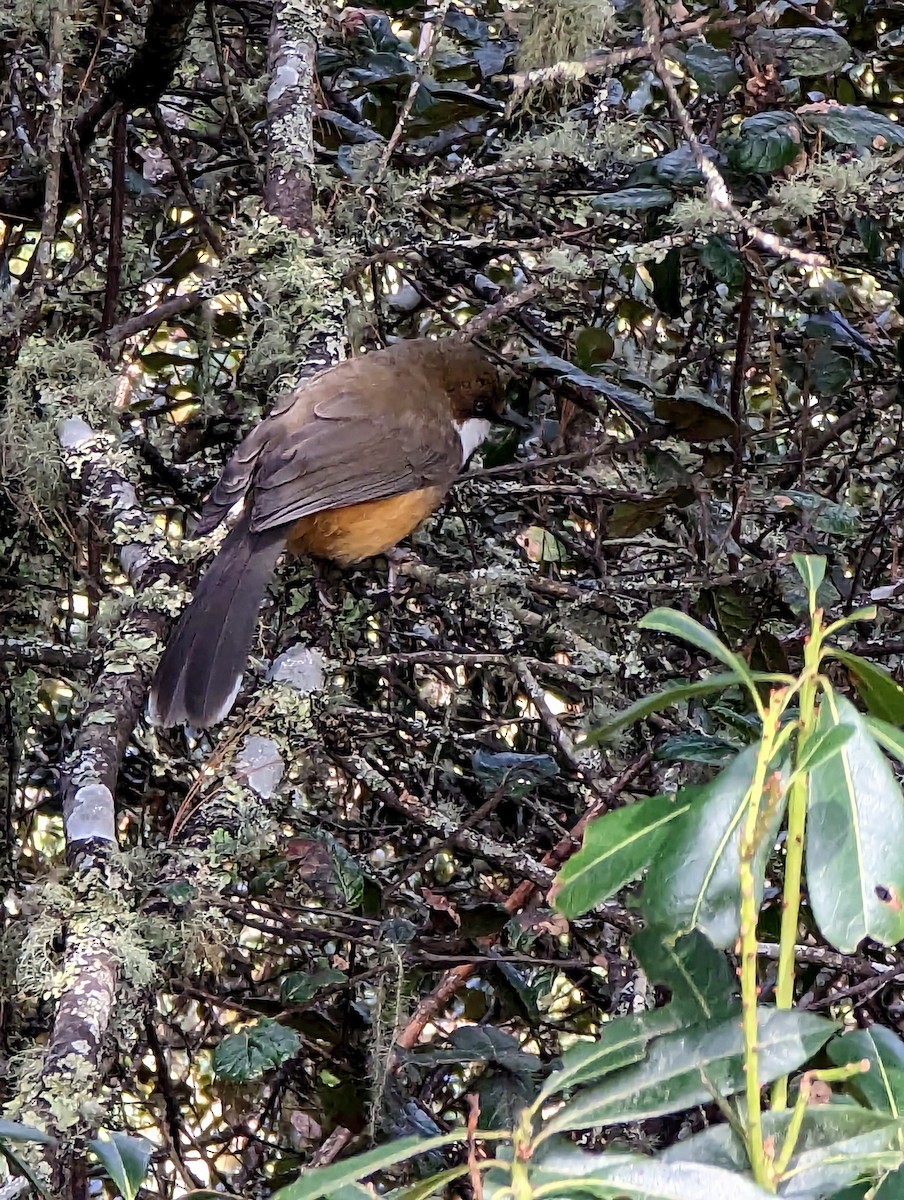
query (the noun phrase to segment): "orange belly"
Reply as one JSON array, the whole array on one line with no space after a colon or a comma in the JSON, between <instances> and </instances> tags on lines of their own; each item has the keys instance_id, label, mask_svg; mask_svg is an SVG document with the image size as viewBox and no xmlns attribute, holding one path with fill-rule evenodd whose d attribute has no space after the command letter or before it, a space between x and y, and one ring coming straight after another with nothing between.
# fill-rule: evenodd
<instances>
[{"instance_id":1,"label":"orange belly","mask_svg":"<svg viewBox=\"0 0 904 1200\"><path fill-rule=\"evenodd\" d=\"M287 550L296 555L311 555L347 565L385 552L411 533L435 508L443 497L443 490L439 488L426 488L375 501L368 501L326 511L301 519L292 527L287 540Z\"/></svg>"}]
</instances>

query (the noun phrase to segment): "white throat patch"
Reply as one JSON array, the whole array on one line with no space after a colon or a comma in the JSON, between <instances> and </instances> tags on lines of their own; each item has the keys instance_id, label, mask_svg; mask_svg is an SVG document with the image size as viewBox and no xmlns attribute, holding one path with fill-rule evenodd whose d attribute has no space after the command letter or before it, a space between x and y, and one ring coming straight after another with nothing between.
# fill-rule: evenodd
<instances>
[{"instance_id":1,"label":"white throat patch","mask_svg":"<svg viewBox=\"0 0 904 1200\"><path fill-rule=\"evenodd\" d=\"M463 466L474 452L487 437L491 428L491 423L488 419L472 417L462 421L452 421L461 441L463 456L462 460Z\"/></svg>"}]
</instances>

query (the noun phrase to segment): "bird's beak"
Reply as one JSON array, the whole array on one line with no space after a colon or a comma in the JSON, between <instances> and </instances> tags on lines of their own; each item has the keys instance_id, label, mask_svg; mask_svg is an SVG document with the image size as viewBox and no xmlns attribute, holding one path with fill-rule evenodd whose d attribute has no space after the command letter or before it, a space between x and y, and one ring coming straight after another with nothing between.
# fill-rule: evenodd
<instances>
[{"instance_id":1,"label":"bird's beak","mask_svg":"<svg viewBox=\"0 0 904 1200\"><path fill-rule=\"evenodd\" d=\"M506 406L501 412L496 414L493 419L493 423L522 431L532 430L533 426L529 420L514 410L510 406Z\"/></svg>"}]
</instances>

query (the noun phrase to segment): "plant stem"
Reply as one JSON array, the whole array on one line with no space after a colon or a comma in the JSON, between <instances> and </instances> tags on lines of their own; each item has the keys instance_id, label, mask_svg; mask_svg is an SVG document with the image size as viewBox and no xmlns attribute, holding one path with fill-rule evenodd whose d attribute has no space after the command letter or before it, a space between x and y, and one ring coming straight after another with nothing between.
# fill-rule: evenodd
<instances>
[{"instance_id":1,"label":"plant stem","mask_svg":"<svg viewBox=\"0 0 904 1200\"><path fill-rule=\"evenodd\" d=\"M772 694L763 722L763 735L755 770L746 799L746 816L740 851L740 973L747 1112L746 1137L748 1157L757 1183L774 1192L774 1174L770 1157L766 1150L763 1135L759 1067L758 1023L757 928L758 914L755 863L760 814L764 799L768 800L770 789L781 785L777 778L767 779L767 773L774 758L779 735L779 723L786 701L786 690L777 690Z\"/></svg>"},{"instance_id":2,"label":"plant stem","mask_svg":"<svg viewBox=\"0 0 904 1200\"><path fill-rule=\"evenodd\" d=\"M807 773L797 773L792 781L789 797L782 913L776 991L776 1004L779 1009L789 1009L793 1006L795 974L795 948L798 934L809 777ZM821 611L813 614L810 637L806 643L799 701L800 714L797 749L798 758L802 756L815 730L817 718L816 700L818 673L822 647ZM787 1108L787 1077L783 1077L774 1084L771 1100L774 1111Z\"/></svg>"}]
</instances>

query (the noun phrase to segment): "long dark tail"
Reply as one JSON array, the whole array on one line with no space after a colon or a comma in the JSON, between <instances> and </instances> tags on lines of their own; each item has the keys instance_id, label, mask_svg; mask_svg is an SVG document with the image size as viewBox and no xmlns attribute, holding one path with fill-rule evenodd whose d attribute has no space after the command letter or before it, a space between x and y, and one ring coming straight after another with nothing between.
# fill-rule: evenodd
<instances>
[{"instance_id":1,"label":"long dark tail","mask_svg":"<svg viewBox=\"0 0 904 1200\"><path fill-rule=\"evenodd\" d=\"M227 536L170 637L158 668L149 699L149 718L154 725L169 727L183 722L203 729L225 719L237 696L263 596L285 542L285 529L251 532L247 518L243 517Z\"/></svg>"}]
</instances>

